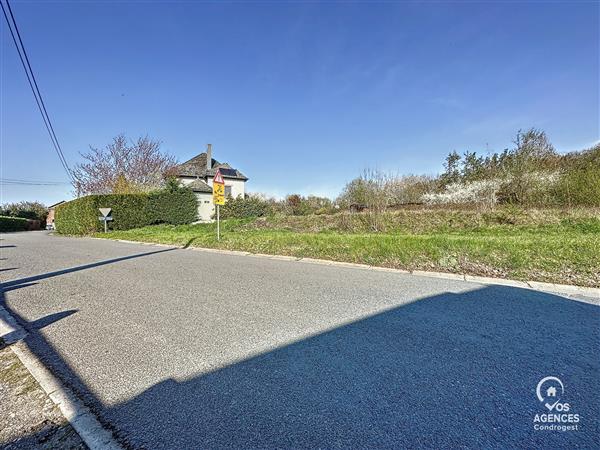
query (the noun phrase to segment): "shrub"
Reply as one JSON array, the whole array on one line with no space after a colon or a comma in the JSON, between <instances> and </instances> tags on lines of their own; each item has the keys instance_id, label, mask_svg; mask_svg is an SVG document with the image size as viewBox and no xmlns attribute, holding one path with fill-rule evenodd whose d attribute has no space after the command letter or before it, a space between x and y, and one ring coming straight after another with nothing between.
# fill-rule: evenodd
<instances>
[{"instance_id":1,"label":"shrub","mask_svg":"<svg viewBox=\"0 0 600 450\"><path fill-rule=\"evenodd\" d=\"M430 204L482 204L492 206L497 202L496 196L501 184L499 180L487 180L483 181L476 181L468 183L452 183L447 185L442 193L428 193L423 196L425 203Z\"/></svg>"},{"instance_id":2,"label":"shrub","mask_svg":"<svg viewBox=\"0 0 600 450\"><path fill-rule=\"evenodd\" d=\"M310 195L306 197L296 194L291 194L286 197L284 201L274 203L273 205L275 210L285 215L303 216L313 214L325 214L337 212L337 210L333 207L333 203L329 198Z\"/></svg>"},{"instance_id":3,"label":"shrub","mask_svg":"<svg viewBox=\"0 0 600 450\"><path fill-rule=\"evenodd\" d=\"M571 172L566 175L560 180L557 196L562 199L562 203L571 206L577 205L600 206L600 166L591 166L585 167Z\"/></svg>"},{"instance_id":4,"label":"shrub","mask_svg":"<svg viewBox=\"0 0 600 450\"><path fill-rule=\"evenodd\" d=\"M423 202L423 196L435 188L435 182L434 177L422 175L407 175L405 176L393 177L389 180L388 185L391 205L396 206L411 204L419 204Z\"/></svg>"},{"instance_id":5,"label":"shrub","mask_svg":"<svg viewBox=\"0 0 600 450\"><path fill-rule=\"evenodd\" d=\"M273 211L270 203L256 196L250 196L245 198L241 197L233 198L228 198L225 203L220 209L220 214L221 218L237 218L260 217L270 215Z\"/></svg>"},{"instance_id":6,"label":"shrub","mask_svg":"<svg viewBox=\"0 0 600 450\"><path fill-rule=\"evenodd\" d=\"M285 202L286 206L286 210L288 210L289 214L296 215L304 215L308 213L308 209L304 203L303 205L303 201L302 196L296 194L292 194L287 196Z\"/></svg>"},{"instance_id":7,"label":"shrub","mask_svg":"<svg viewBox=\"0 0 600 450\"><path fill-rule=\"evenodd\" d=\"M382 215L387 209L392 202L392 182L394 178L389 175L377 170L366 169L360 177L353 180L347 184L342 193L338 199L338 203L344 207L356 210L361 210L366 209L367 213L365 217L368 223L369 227L372 231L382 231L384 227L382 220Z\"/></svg>"},{"instance_id":8,"label":"shrub","mask_svg":"<svg viewBox=\"0 0 600 450\"><path fill-rule=\"evenodd\" d=\"M197 219L197 210L198 206L196 196L191 189L185 187L179 186L175 180L169 180L165 189L159 191L151 192L148 198L148 213L151 224L165 223L175 225L187 224L193 222Z\"/></svg>"},{"instance_id":9,"label":"shrub","mask_svg":"<svg viewBox=\"0 0 600 450\"><path fill-rule=\"evenodd\" d=\"M66 234L89 234L103 229L103 224L99 219L100 213L98 208L111 208L113 221L109 223L109 228L117 230L125 230L144 226L150 223L148 211L148 194L109 194L107 195L91 195L62 204L56 208L55 217L55 225L58 232Z\"/></svg>"},{"instance_id":10,"label":"shrub","mask_svg":"<svg viewBox=\"0 0 600 450\"><path fill-rule=\"evenodd\" d=\"M24 218L10 217L4 216L0 216L0 232L24 231L28 229L28 220Z\"/></svg>"},{"instance_id":11,"label":"shrub","mask_svg":"<svg viewBox=\"0 0 600 450\"><path fill-rule=\"evenodd\" d=\"M567 168L563 169L560 178L553 187L553 194L559 204L570 206L600 206L600 144L598 144L590 149L582 152L566 155L567 163Z\"/></svg>"},{"instance_id":12,"label":"shrub","mask_svg":"<svg viewBox=\"0 0 600 450\"><path fill-rule=\"evenodd\" d=\"M311 213L316 214L328 214L336 212L336 211L330 198L325 197L321 197L312 195L309 195L304 201Z\"/></svg>"}]
</instances>

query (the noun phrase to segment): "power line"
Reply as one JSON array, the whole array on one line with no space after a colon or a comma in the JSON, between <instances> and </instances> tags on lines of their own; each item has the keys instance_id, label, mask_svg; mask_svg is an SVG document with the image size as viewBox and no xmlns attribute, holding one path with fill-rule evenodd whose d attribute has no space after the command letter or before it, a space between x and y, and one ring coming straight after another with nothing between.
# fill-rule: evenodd
<instances>
[{"instance_id":1,"label":"power line","mask_svg":"<svg viewBox=\"0 0 600 450\"><path fill-rule=\"evenodd\" d=\"M60 161L68 176L72 179L71 173L55 133L38 86L32 69L15 19L9 1L5 0L12 20L12 27L5 9L2 4L3 12L8 24L11 35L27 77L35 99L47 129ZM13 26L15 30L20 44L20 48L17 42L12 28Z\"/></svg>"},{"instance_id":2,"label":"power line","mask_svg":"<svg viewBox=\"0 0 600 450\"><path fill-rule=\"evenodd\" d=\"M1 180L15 182L39 182L55 184L62 184L67 183L64 181L52 181L46 180L42 181L38 180L30 180L22 179L8 178L2 177Z\"/></svg>"},{"instance_id":3,"label":"power line","mask_svg":"<svg viewBox=\"0 0 600 450\"><path fill-rule=\"evenodd\" d=\"M28 185L51 186L58 186L66 184L70 184L70 182L60 181L54 181L32 180L13 179L7 178L0 178L0 184L7 185Z\"/></svg>"},{"instance_id":4,"label":"power line","mask_svg":"<svg viewBox=\"0 0 600 450\"><path fill-rule=\"evenodd\" d=\"M28 80L31 89L51 140L60 161L70 180L74 181L74 179L56 135L46 108L27 54L15 19L10 5L9 0L5 0L10 14L10 19L2 2L0 2L4 16L8 25L9 30ZM20 45L17 42L17 37ZM15 38L15 31L17 36Z\"/></svg>"}]
</instances>

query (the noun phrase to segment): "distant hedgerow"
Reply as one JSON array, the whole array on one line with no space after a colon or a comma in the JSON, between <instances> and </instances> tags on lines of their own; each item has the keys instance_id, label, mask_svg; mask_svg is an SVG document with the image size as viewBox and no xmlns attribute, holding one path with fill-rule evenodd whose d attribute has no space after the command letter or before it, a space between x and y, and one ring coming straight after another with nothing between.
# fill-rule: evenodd
<instances>
[{"instance_id":1,"label":"distant hedgerow","mask_svg":"<svg viewBox=\"0 0 600 450\"><path fill-rule=\"evenodd\" d=\"M5 232L24 231L28 229L28 220L24 218L10 217L4 216L0 216L0 232Z\"/></svg>"}]
</instances>

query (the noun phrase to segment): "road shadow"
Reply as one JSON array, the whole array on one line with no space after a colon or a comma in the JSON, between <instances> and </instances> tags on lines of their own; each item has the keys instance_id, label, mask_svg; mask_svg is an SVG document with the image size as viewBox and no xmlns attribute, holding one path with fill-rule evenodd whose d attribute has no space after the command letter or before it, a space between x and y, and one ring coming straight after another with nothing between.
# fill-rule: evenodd
<instances>
[{"instance_id":1,"label":"road shadow","mask_svg":"<svg viewBox=\"0 0 600 450\"><path fill-rule=\"evenodd\" d=\"M19 328L0 337L0 350L18 341L22 342L41 360L46 362L47 367L54 367L48 361L53 361L61 370L57 374L66 387L81 396L87 398L86 403L92 405L98 403L93 395L87 396L88 390L84 383L79 379L77 373L39 331L44 328L76 313L78 310L69 310L53 313L33 321L28 321L7 305L5 293L14 290L38 284L40 280L120 262L127 260L175 250L171 248L125 256L73 267L0 283L0 318L12 326L14 321ZM54 446L68 441L73 431L70 425L47 424L42 429L36 432L24 433L12 442L0 442L0 449L5 448L58 448ZM81 445L77 442L73 448L88 448L84 445ZM111 425L105 424L109 430ZM17 247L13 245L3 247ZM1 260L8 260L4 256ZM6 271L14 269L9 267Z\"/></svg>"},{"instance_id":2,"label":"road shadow","mask_svg":"<svg viewBox=\"0 0 600 450\"><path fill-rule=\"evenodd\" d=\"M512 287L494 286L461 293L445 293L425 298L357 321L187 380L167 379L123 403L111 406L102 404L68 364L68 355L60 355L31 324L25 341L29 348L87 403L120 440L135 448L550 448L596 448L599 430L600 390L600 307L545 293ZM545 376L559 376L566 389L561 400L570 404L572 413L580 414L580 432L534 431L534 415L548 412L536 397L536 384Z\"/></svg>"},{"instance_id":3,"label":"road shadow","mask_svg":"<svg viewBox=\"0 0 600 450\"><path fill-rule=\"evenodd\" d=\"M21 287L29 283L74 272L85 270L128 260L176 250L178 248L169 248L160 250L153 251L104 260L96 262L50 272L28 277L8 281L1 284L2 288L6 291Z\"/></svg>"}]
</instances>

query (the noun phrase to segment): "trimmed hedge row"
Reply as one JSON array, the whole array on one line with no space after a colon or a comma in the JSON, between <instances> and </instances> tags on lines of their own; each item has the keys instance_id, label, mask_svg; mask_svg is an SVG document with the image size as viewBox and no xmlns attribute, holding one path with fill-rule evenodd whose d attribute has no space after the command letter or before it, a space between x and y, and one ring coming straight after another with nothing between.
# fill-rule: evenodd
<instances>
[{"instance_id":1,"label":"trimmed hedge row","mask_svg":"<svg viewBox=\"0 0 600 450\"><path fill-rule=\"evenodd\" d=\"M5 216L0 216L0 232L26 231L28 228L28 220L24 218L11 217Z\"/></svg>"},{"instance_id":2,"label":"trimmed hedge row","mask_svg":"<svg viewBox=\"0 0 600 450\"><path fill-rule=\"evenodd\" d=\"M197 211L198 205L196 196L191 190L184 188L171 189L153 192L148 195L149 220L151 224L166 223L176 225L188 224L197 220Z\"/></svg>"},{"instance_id":3,"label":"trimmed hedge row","mask_svg":"<svg viewBox=\"0 0 600 450\"><path fill-rule=\"evenodd\" d=\"M98 208L111 208L113 221L109 222L109 228L115 230L125 230L160 223L165 223L177 225L193 222L197 216L197 202L195 194L189 189L180 188L176 189L137 194L120 194L92 195L77 199L58 206L55 212L55 225L58 232L64 234L89 234L103 230L103 222L99 220L100 214Z\"/></svg>"}]
</instances>

